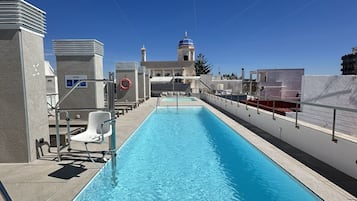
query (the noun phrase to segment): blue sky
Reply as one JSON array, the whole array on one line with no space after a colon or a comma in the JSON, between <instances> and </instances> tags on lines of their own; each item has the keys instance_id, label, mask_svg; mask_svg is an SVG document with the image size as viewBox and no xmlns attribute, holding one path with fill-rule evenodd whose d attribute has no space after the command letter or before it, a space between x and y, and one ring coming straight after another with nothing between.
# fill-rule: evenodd
<instances>
[{"instance_id":1,"label":"blue sky","mask_svg":"<svg viewBox=\"0 0 357 201\"><path fill-rule=\"evenodd\" d=\"M177 49L178 41L182 39L186 30L194 42L196 50L196 55L200 53L204 54L213 66L212 73L240 73L243 66L247 71L269 68L304 68L307 75L335 75L340 74L341 62L341 56L351 53L352 47L357 47L357 26L356 22L357 6L357 0L186 0L61 0L28 0L28 2L46 12L47 22L47 33L44 40L45 50L45 57L55 67L55 58L53 54L52 40L59 39L96 39L104 43L104 72L114 71L115 63L121 61L141 61L140 48L145 45L147 52L147 61L154 61L163 60L168 61L177 59Z\"/></svg>"}]
</instances>

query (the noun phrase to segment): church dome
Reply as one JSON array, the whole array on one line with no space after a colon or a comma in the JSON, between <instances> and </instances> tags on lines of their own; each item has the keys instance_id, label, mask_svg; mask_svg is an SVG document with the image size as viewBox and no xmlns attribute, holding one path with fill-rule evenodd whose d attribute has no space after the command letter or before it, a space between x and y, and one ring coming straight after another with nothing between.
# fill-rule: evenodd
<instances>
[{"instance_id":1,"label":"church dome","mask_svg":"<svg viewBox=\"0 0 357 201\"><path fill-rule=\"evenodd\" d=\"M184 39L179 41L179 47L184 46L193 46L194 44L192 39L188 38L187 32L185 32L185 36Z\"/></svg>"}]
</instances>

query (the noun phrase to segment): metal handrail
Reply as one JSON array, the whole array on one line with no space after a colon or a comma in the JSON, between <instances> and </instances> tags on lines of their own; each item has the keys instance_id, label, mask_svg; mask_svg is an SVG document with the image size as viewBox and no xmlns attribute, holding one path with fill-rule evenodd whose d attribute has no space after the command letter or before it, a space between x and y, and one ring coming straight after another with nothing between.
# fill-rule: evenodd
<instances>
[{"instance_id":1,"label":"metal handrail","mask_svg":"<svg viewBox=\"0 0 357 201\"><path fill-rule=\"evenodd\" d=\"M325 108L340 110L352 112L356 112L357 114L357 109L352 108L348 108L336 106L332 106L328 105L314 103L299 101L294 101L288 100L277 98L269 98L265 100L267 100L274 101L272 100L278 101L282 101L296 104L307 105L315 106Z\"/></svg>"},{"instance_id":2,"label":"metal handrail","mask_svg":"<svg viewBox=\"0 0 357 201\"><path fill-rule=\"evenodd\" d=\"M300 104L301 105L307 105L324 108L331 109L333 110L332 125L332 138L331 140L336 143L337 143L338 140L335 137L336 119L336 111L339 110L344 111L357 113L357 109L351 108L347 108L343 107L326 105L322 104L313 103L300 101L295 101L285 100L277 98L273 98L275 99L268 99L271 100L277 101L275 100L282 101L291 103L295 103L296 105ZM299 127L297 123L298 116L298 112L296 108L296 111L295 124L297 128Z\"/></svg>"},{"instance_id":3,"label":"metal handrail","mask_svg":"<svg viewBox=\"0 0 357 201\"><path fill-rule=\"evenodd\" d=\"M179 94L178 96L179 93L177 91L176 96L176 109L178 112L178 103L179 99L178 101Z\"/></svg>"},{"instance_id":4,"label":"metal handrail","mask_svg":"<svg viewBox=\"0 0 357 201\"><path fill-rule=\"evenodd\" d=\"M276 105L276 101L283 101L289 103L296 104L295 109L295 127L299 129L298 120L298 115L299 109L298 111L298 106L306 105L318 107L323 108L331 109L333 110L332 123L332 138L331 140L336 143L337 143L337 139L335 138L336 122L336 112L337 110L350 112L357 113L357 109L351 108L347 108L343 107L326 105L301 101L297 101L287 100L279 98L273 98L269 97L271 98L264 99L268 101L273 101L273 107L268 107L272 109L272 117L275 121ZM256 104L256 108L258 115L259 113L260 104L259 101L259 97L256 98L258 98L258 103ZM248 110L248 102L247 100L244 104L246 105L246 110ZM210 94L208 95L216 96L218 99L218 96Z\"/></svg>"},{"instance_id":5,"label":"metal handrail","mask_svg":"<svg viewBox=\"0 0 357 201\"><path fill-rule=\"evenodd\" d=\"M59 112L66 112L81 111L86 111L101 110L108 110L108 108L104 107L106 108L66 108L58 109Z\"/></svg>"},{"instance_id":6,"label":"metal handrail","mask_svg":"<svg viewBox=\"0 0 357 201\"><path fill-rule=\"evenodd\" d=\"M213 89L200 79L200 83L201 83L211 91L213 91Z\"/></svg>"},{"instance_id":7,"label":"metal handrail","mask_svg":"<svg viewBox=\"0 0 357 201\"><path fill-rule=\"evenodd\" d=\"M281 101L295 104L300 105L307 105L319 107L331 109L341 110L344 111L353 112L357 113L357 109L352 108L348 108L336 106L333 106L321 104L311 103L309 102L295 101L288 100L276 98L270 99L269 98L264 100L269 101Z\"/></svg>"},{"instance_id":8,"label":"metal handrail","mask_svg":"<svg viewBox=\"0 0 357 201\"><path fill-rule=\"evenodd\" d=\"M2 198L6 201L12 201L12 200L5 188L1 181L0 182L0 194Z\"/></svg>"},{"instance_id":9,"label":"metal handrail","mask_svg":"<svg viewBox=\"0 0 357 201\"><path fill-rule=\"evenodd\" d=\"M61 100L59 100L55 106L56 108L59 107L60 104L75 90L81 83L86 82L112 82L114 81L110 81L106 79L86 79L84 80L80 80L73 86L74 87L69 90L71 91L69 91L65 94Z\"/></svg>"}]
</instances>

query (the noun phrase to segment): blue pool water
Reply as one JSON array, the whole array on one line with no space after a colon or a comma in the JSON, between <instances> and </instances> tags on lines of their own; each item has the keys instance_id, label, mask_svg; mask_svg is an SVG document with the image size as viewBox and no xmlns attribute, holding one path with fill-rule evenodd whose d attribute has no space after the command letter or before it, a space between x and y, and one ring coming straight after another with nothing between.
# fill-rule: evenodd
<instances>
[{"instance_id":1,"label":"blue pool water","mask_svg":"<svg viewBox=\"0 0 357 201\"><path fill-rule=\"evenodd\" d=\"M114 183L110 161L82 191L74 200L199 200L242 200L257 201L321 200L293 178L254 147L236 133L204 107L170 108L157 108L117 153L117 166Z\"/></svg>"},{"instance_id":2,"label":"blue pool water","mask_svg":"<svg viewBox=\"0 0 357 201\"><path fill-rule=\"evenodd\" d=\"M194 97L178 97L178 101L180 102L184 102L197 101ZM177 101L177 97L166 97L161 100L164 102L175 102Z\"/></svg>"}]
</instances>

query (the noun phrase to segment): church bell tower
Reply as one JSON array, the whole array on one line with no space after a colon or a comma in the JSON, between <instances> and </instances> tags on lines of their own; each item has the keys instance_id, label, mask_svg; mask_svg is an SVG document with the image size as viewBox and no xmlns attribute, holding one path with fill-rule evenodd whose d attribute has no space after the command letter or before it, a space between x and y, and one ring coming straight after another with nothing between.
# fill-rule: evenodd
<instances>
[{"instance_id":1,"label":"church bell tower","mask_svg":"<svg viewBox=\"0 0 357 201\"><path fill-rule=\"evenodd\" d=\"M178 50L178 61L195 61L195 49L194 44L192 40L188 38L188 35L186 31L185 34L184 39L179 41Z\"/></svg>"}]
</instances>

